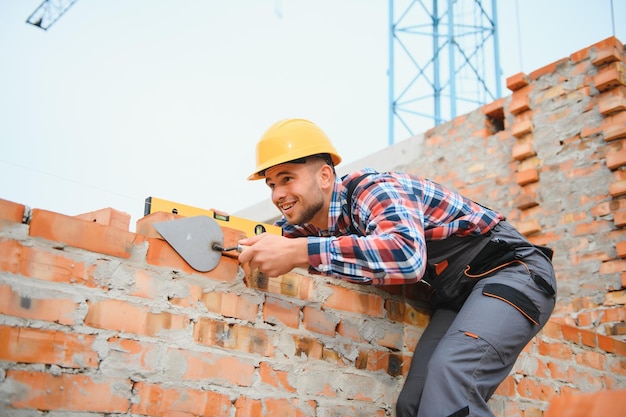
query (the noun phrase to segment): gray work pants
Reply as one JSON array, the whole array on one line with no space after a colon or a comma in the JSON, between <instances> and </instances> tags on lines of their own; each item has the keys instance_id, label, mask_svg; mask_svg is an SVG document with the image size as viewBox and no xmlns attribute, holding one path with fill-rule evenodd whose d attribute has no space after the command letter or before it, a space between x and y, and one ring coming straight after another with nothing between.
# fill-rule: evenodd
<instances>
[{"instance_id":1,"label":"gray work pants","mask_svg":"<svg viewBox=\"0 0 626 417\"><path fill-rule=\"evenodd\" d=\"M410 369L396 407L396 417L483 417L494 416L486 403L499 385L508 375L521 351L545 324L554 309L556 295L550 294L538 284L537 277L544 279L547 284L556 291L556 281L551 262L538 248L527 246L520 250L524 264L516 262L478 281L471 293L458 312L444 309L434 311L430 321L415 350ZM508 224L504 223L496 230L496 236L514 244L526 242L524 238ZM523 301L531 301L536 309L525 307Z\"/></svg>"}]
</instances>

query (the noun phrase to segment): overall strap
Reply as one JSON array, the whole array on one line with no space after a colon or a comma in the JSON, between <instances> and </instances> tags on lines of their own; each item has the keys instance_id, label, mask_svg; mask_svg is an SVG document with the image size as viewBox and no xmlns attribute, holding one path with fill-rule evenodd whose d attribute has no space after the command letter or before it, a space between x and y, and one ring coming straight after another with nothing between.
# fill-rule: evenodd
<instances>
[{"instance_id":1,"label":"overall strap","mask_svg":"<svg viewBox=\"0 0 626 417\"><path fill-rule=\"evenodd\" d=\"M347 187L347 201L348 215L350 222L348 229L352 234L360 234L359 230L354 226L354 222L352 216L352 196L355 189L362 180L368 176L376 173L371 172L367 173L361 175L355 179L351 180Z\"/></svg>"}]
</instances>

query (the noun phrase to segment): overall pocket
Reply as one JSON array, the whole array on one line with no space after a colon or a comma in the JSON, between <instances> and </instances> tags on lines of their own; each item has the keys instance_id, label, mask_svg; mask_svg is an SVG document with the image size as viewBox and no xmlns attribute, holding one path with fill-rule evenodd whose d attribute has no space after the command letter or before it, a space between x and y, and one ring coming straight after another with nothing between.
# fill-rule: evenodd
<instances>
[{"instance_id":1,"label":"overall pocket","mask_svg":"<svg viewBox=\"0 0 626 417\"><path fill-rule=\"evenodd\" d=\"M507 243L499 239L491 239L478 254L468 263L463 263L460 267L449 269L442 274L437 274L437 265L429 265L428 280L434 291L429 301L432 308L445 308L457 310L461 307L478 281L495 271L507 265L516 259L515 252Z\"/></svg>"}]
</instances>

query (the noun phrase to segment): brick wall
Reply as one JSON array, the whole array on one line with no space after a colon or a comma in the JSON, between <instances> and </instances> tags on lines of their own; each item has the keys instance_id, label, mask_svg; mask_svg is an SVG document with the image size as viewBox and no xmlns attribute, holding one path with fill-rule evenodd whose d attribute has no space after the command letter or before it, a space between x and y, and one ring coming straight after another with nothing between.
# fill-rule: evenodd
<instances>
[{"instance_id":1,"label":"brick wall","mask_svg":"<svg viewBox=\"0 0 626 417\"><path fill-rule=\"evenodd\" d=\"M232 416L390 416L414 347L429 318L421 285L390 288L358 286L296 270L281 277L266 277L239 265L235 259L224 256L215 270L200 274L189 267L153 230L151 223L173 218L174 214L156 213L138 220L135 233L128 232L129 216L110 208L73 217L23 205L28 203L0 200L0 415L24 416L47 410L59 415ZM626 237L626 62L623 43L611 37L529 74L517 74L507 79L511 95L424 133L418 157L406 169L431 177L500 210L533 241L554 247L560 294L552 320L525 349L513 371L490 402L498 417L540 417L553 400L578 393L619 390L626 387ZM242 232L224 228L226 246L238 240Z\"/></svg>"}]
</instances>

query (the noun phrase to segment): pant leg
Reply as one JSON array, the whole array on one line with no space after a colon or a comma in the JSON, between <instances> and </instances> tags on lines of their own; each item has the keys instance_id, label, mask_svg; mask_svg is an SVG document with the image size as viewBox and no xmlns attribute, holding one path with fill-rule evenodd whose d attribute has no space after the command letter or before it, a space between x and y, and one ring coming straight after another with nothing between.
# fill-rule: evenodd
<instances>
[{"instance_id":1,"label":"pant leg","mask_svg":"<svg viewBox=\"0 0 626 417\"><path fill-rule=\"evenodd\" d=\"M433 352L455 318L457 313L454 311L441 309L433 312L429 322L416 347L413 356L412 362L403 387L396 404L396 417L416 417L419 406L424 384L427 365Z\"/></svg>"},{"instance_id":2,"label":"pant leg","mask_svg":"<svg viewBox=\"0 0 626 417\"><path fill-rule=\"evenodd\" d=\"M417 417L436 417L493 416L486 403L498 386L509 373L521 351L547 321L554 307L556 297L547 293L536 283L525 265L515 263L478 282L447 331L438 344L426 366L425 378ZM539 311L537 322L533 322L505 299L483 294L487 284L499 284L523 294ZM525 256L524 260L549 283L555 283L554 274L550 262L537 250Z\"/></svg>"}]
</instances>

